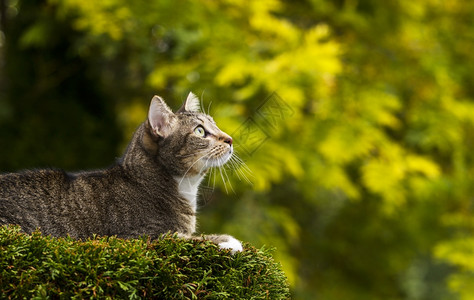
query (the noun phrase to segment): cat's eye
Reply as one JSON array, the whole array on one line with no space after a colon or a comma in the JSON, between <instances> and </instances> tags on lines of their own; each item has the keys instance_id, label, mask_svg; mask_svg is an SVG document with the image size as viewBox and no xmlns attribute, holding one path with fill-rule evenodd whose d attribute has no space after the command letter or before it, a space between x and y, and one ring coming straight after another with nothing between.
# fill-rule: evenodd
<instances>
[{"instance_id":1,"label":"cat's eye","mask_svg":"<svg viewBox=\"0 0 474 300\"><path fill-rule=\"evenodd\" d=\"M200 137L205 137L206 133L206 132L202 126L199 126L195 128L194 131L195 134Z\"/></svg>"}]
</instances>

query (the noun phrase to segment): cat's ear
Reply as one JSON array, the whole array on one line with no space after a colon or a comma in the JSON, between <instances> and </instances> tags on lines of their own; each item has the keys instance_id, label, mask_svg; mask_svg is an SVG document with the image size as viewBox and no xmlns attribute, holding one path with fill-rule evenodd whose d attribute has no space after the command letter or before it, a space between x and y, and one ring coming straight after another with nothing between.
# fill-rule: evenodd
<instances>
[{"instance_id":1,"label":"cat's ear","mask_svg":"<svg viewBox=\"0 0 474 300\"><path fill-rule=\"evenodd\" d=\"M148 114L148 121L151 128L151 132L154 136L159 137L167 137L171 132L174 125L176 121L176 117L169 107L166 104L162 98L158 96L154 96L151 102Z\"/></svg>"},{"instance_id":2,"label":"cat's ear","mask_svg":"<svg viewBox=\"0 0 474 300\"><path fill-rule=\"evenodd\" d=\"M177 112L177 113L186 112L200 112L200 103L199 99L194 93L190 92L188 95L186 100L181 107Z\"/></svg>"}]
</instances>

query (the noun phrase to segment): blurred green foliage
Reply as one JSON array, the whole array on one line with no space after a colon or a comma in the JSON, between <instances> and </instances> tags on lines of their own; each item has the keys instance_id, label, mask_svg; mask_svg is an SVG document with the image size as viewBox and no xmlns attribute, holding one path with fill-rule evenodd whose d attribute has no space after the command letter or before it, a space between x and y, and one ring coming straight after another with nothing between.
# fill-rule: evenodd
<instances>
[{"instance_id":1,"label":"blurred green foliage","mask_svg":"<svg viewBox=\"0 0 474 300\"><path fill-rule=\"evenodd\" d=\"M6 21L0 39L0 165L1 171L51 165L71 169L106 166L119 155L136 126L145 118L148 103L154 93L162 96L176 109L190 90L200 95L221 128L234 136L237 151L252 171L227 172L231 186L211 177L203 191L200 230L206 232L227 232L253 244L277 246L276 259L282 262L296 299L473 299L474 253L473 191L474 155L470 151L474 145L474 61L470 59L474 49L474 3L463 1L354 0L162 1L7 0ZM244 172L252 184L242 178Z\"/></svg>"}]
</instances>

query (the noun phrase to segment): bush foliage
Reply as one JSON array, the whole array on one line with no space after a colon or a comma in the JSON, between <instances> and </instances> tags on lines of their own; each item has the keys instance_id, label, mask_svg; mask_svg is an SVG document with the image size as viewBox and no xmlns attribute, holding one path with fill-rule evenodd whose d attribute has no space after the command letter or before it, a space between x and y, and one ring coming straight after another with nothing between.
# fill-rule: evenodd
<instances>
[{"instance_id":1,"label":"bush foliage","mask_svg":"<svg viewBox=\"0 0 474 300\"><path fill-rule=\"evenodd\" d=\"M247 244L243 252L232 255L227 251L220 250L217 245L210 242L180 239L168 234L162 239L153 241L146 237L128 240L111 237L95 237L82 242L69 238L56 238L43 235L38 231L30 235L22 233L18 226L1 226L0 231L0 298L99 298L105 297L134 299L143 298L176 299L278 299L289 298L288 284L279 264L274 262L268 249L256 249Z\"/></svg>"}]
</instances>

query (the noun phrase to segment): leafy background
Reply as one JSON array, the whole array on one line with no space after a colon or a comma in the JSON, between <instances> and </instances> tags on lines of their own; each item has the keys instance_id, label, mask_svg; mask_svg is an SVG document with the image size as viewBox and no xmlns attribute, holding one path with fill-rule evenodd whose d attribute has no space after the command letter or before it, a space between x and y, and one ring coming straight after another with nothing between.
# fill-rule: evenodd
<instances>
[{"instance_id":1,"label":"leafy background","mask_svg":"<svg viewBox=\"0 0 474 300\"><path fill-rule=\"evenodd\" d=\"M351 0L266 0L136 1L114 0L0 0L0 169L4 172L25 168L54 166L70 170L105 167L119 157L136 126L144 119L152 95L161 94L175 110L191 90L198 94L223 130L234 135L237 150L251 171L236 171L210 178L203 188L199 222L201 232L227 232L256 246L277 246L276 259L282 262L295 299L474 299L473 151L474 137L474 61L474 3L465 1ZM247 183L240 172L244 172L253 184Z\"/></svg>"}]
</instances>

